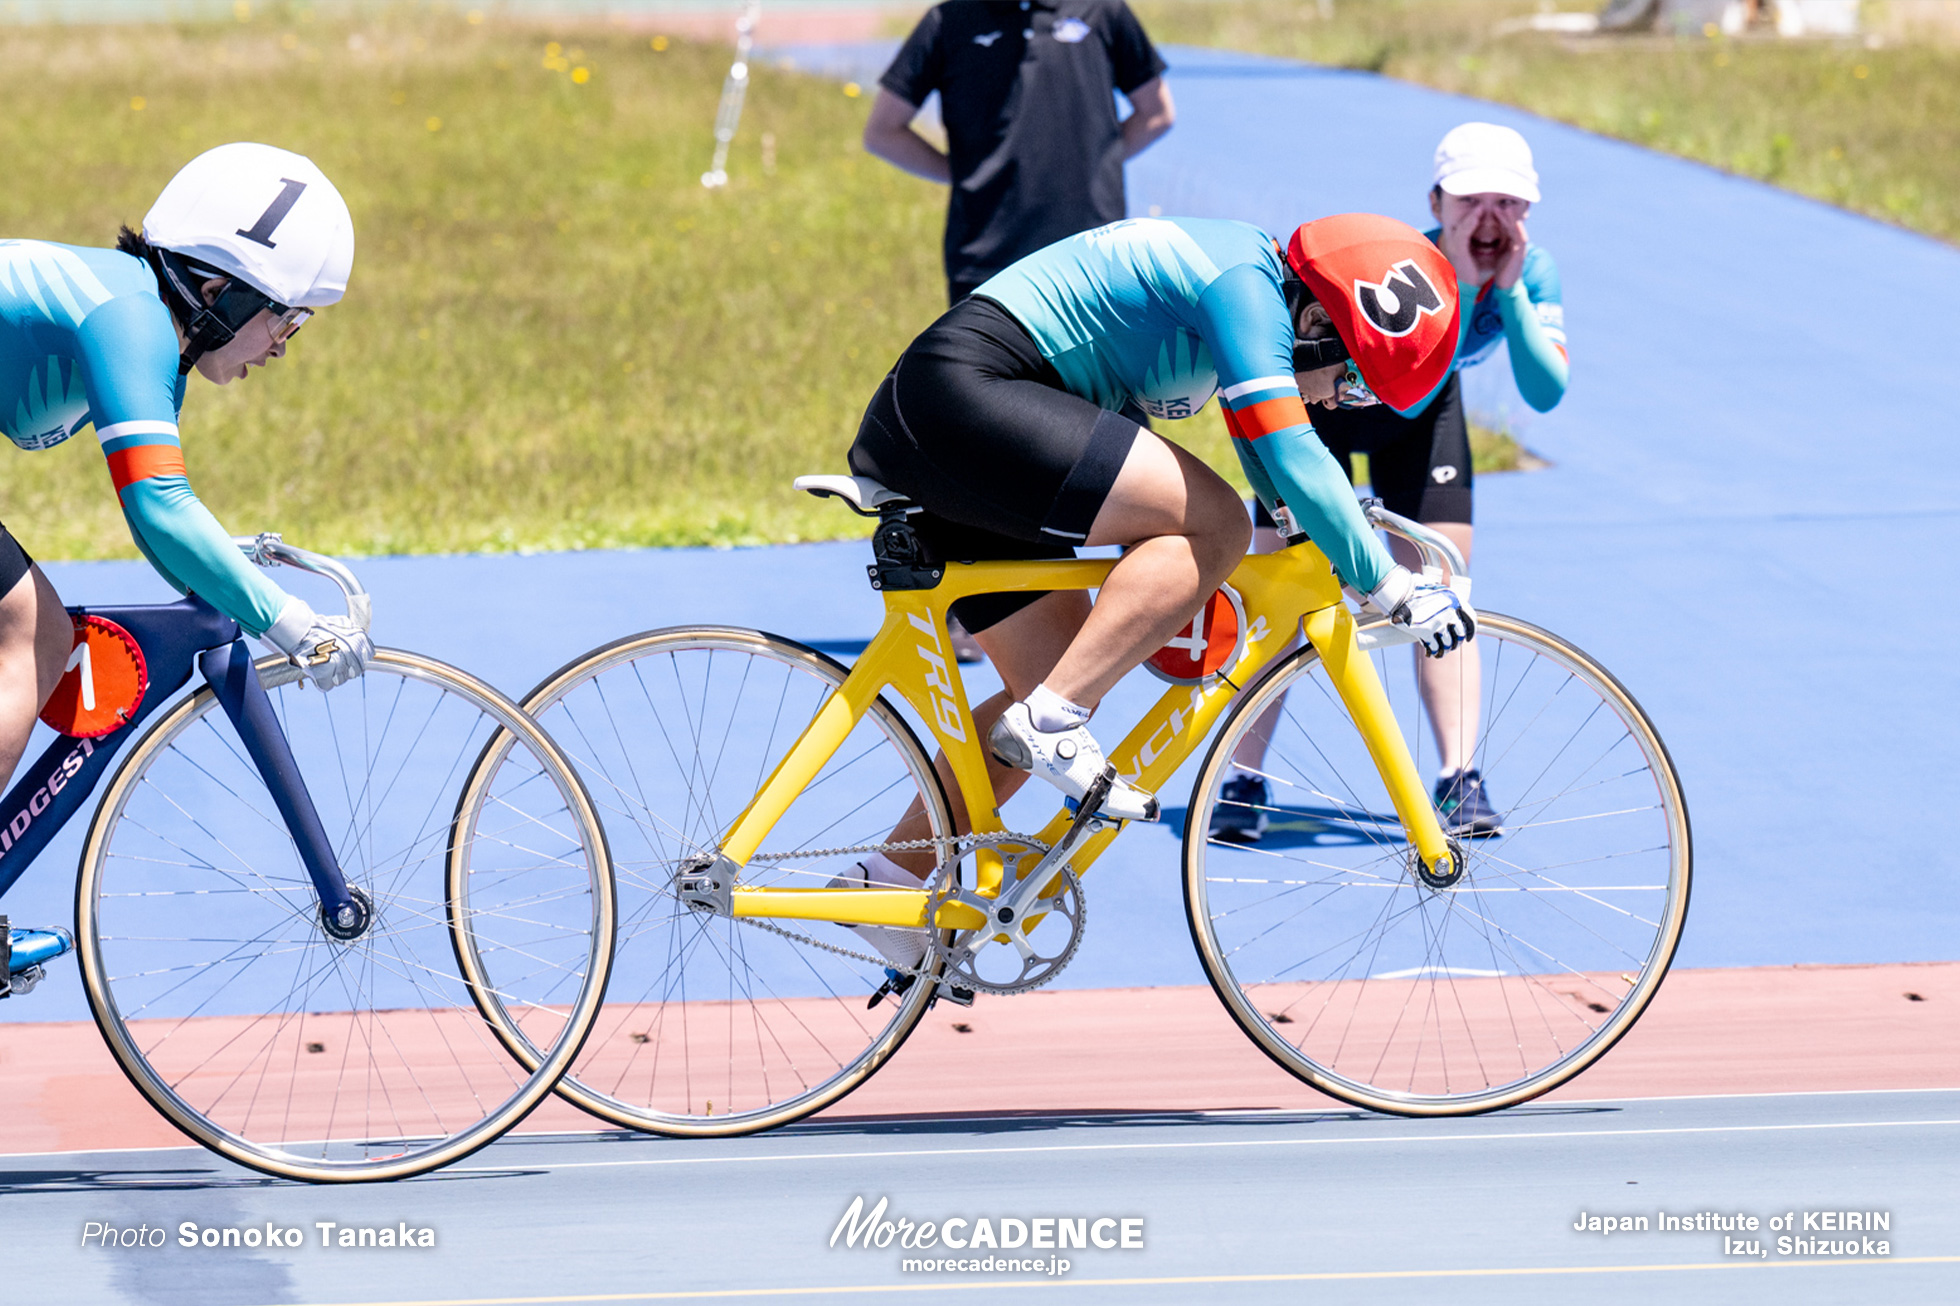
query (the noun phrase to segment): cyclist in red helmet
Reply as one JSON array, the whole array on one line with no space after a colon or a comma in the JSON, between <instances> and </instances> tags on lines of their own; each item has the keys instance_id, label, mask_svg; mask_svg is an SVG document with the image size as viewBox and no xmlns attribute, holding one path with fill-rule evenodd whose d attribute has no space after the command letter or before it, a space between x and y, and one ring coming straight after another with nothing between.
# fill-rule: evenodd
<instances>
[{"instance_id":1,"label":"cyclist in red helmet","mask_svg":"<svg viewBox=\"0 0 1960 1306\"><path fill-rule=\"evenodd\" d=\"M1007 688L974 712L995 757L994 788L1004 799L1032 772L1078 798L1104 769L1103 753L1085 725L1106 691L1186 623L1245 554L1250 528L1242 503L1223 478L1183 449L1118 414L1130 402L1161 418L1187 418L1217 394L1241 461L1261 499L1289 534L1309 534L1346 582L1441 656L1472 636L1475 616L1455 594L1397 565L1364 520L1344 473L1314 434L1308 407L1383 403L1402 411L1422 406L1448 379L1460 329L1456 278L1449 262L1412 227L1373 215L1343 215L1303 225L1283 247L1250 224L1200 219L1131 219L1070 237L1013 264L939 319L907 348L874 397L849 456L852 470L909 496L925 510L913 520L926 544L954 559L1067 558L1079 544L1125 546L1092 608L1082 591L972 596L954 607L999 669ZM1119 819L1154 819L1156 799L1119 781L1102 810ZM908 884L914 876L880 856L865 865L868 880Z\"/></svg>"},{"instance_id":2,"label":"cyclist in red helmet","mask_svg":"<svg viewBox=\"0 0 1960 1306\"><path fill-rule=\"evenodd\" d=\"M1444 533L1468 560L1473 554L1473 468L1462 373L1507 343L1508 368L1525 403L1543 413L1560 403L1569 375L1559 275L1549 252L1528 240L1524 220L1541 194L1529 144L1512 128L1471 121L1449 131L1438 146L1429 204L1438 224L1426 234L1456 268L1465 319L1453 377L1432 402L1413 415L1379 407L1327 413L1316 431L1343 465L1365 454L1372 491L1388 509ZM1462 838L1502 835L1504 814L1488 793L1478 764L1481 678L1475 647L1447 666L1419 661L1416 681L1436 746L1435 799L1446 829ZM1272 793L1262 773L1266 728L1256 727L1242 740L1212 816L1211 838L1256 843L1266 828ZM1255 549L1278 547L1275 531L1258 529ZM1392 539L1391 552L1405 562L1415 557L1412 547Z\"/></svg>"}]
</instances>

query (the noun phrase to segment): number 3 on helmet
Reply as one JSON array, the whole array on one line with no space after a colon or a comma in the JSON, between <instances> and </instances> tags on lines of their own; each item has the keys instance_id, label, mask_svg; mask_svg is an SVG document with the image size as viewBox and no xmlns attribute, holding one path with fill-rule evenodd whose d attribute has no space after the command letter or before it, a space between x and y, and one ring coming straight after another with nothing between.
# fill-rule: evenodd
<instances>
[{"instance_id":1,"label":"number 3 on helmet","mask_svg":"<svg viewBox=\"0 0 1960 1306\"><path fill-rule=\"evenodd\" d=\"M1366 384L1381 401L1405 416L1422 408L1446 383L1456 356L1460 329L1460 307L1456 275L1451 264L1430 241L1408 224L1374 214L1348 214L1318 220L1297 228L1287 245L1286 260L1324 307Z\"/></svg>"}]
</instances>

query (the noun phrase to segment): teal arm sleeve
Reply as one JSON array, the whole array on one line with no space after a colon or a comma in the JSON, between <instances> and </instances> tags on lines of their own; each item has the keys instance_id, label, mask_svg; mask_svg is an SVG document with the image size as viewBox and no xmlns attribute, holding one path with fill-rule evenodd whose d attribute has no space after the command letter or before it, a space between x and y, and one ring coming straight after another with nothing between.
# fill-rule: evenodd
<instances>
[{"instance_id":1,"label":"teal arm sleeve","mask_svg":"<svg viewBox=\"0 0 1960 1306\"><path fill-rule=\"evenodd\" d=\"M1329 557L1340 579L1365 595L1378 589L1395 564L1362 513L1346 475L1310 427L1295 427L1254 440L1235 439L1232 443L1255 490L1268 505L1282 500L1296 522Z\"/></svg>"},{"instance_id":2,"label":"teal arm sleeve","mask_svg":"<svg viewBox=\"0 0 1960 1306\"><path fill-rule=\"evenodd\" d=\"M289 596L247 561L214 516L201 502L183 476L156 476L133 482L121 491L120 497L135 543L164 579L181 593L194 592L257 637L275 621Z\"/></svg>"},{"instance_id":3,"label":"teal arm sleeve","mask_svg":"<svg viewBox=\"0 0 1960 1306\"><path fill-rule=\"evenodd\" d=\"M1522 396L1533 409L1540 412L1548 411L1559 403L1568 383L1569 365L1563 349L1542 322L1523 280L1508 289L1499 287L1493 293L1504 327L1515 381Z\"/></svg>"}]
</instances>

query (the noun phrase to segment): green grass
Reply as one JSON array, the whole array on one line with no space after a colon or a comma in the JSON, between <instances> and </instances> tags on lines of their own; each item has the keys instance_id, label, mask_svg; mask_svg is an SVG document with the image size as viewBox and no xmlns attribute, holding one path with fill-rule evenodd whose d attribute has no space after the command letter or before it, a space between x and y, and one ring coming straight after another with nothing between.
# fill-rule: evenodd
<instances>
[{"instance_id":1,"label":"green grass","mask_svg":"<svg viewBox=\"0 0 1960 1306\"><path fill-rule=\"evenodd\" d=\"M1463 94L1512 104L1589 129L1760 179L1950 241L1960 241L1960 47L1924 40L1867 48L1863 43L1661 36L1565 39L1529 33L1497 34L1499 22L1537 11L1535 0L1337 0L1331 20L1302 0L1136 0L1135 7L1156 40L1216 45L1365 69ZM1911 16L1902 5L1867 4L1875 22ZM1547 203L1557 202L1557 178L1547 178ZM1683 233L1656 233L1657 248ZM1566 0L1563 9L1598 8Z\"/></svg>"},{"instance_id":2,"label":"green grass","mask_svg":"<svg viewBox=\"0 0 1960 1306\"><path fill-rule=\"evenodd\" d=\"M345 19L259 4L250 23L0 28L0 58L18 71L0 129L0 234L106 245L193 153L230 139L267 140L309 153L339 182L356 216L360 250L349 298L299 335L289 358L224 390L193 379L184 417L186 459L199 492L232 530L276 529L311 547L345 553L744 543L861 534L859 520L788 490L798 472L839 469L864 405L890 361L944 303L938 252L945 192L867 157L857 143L867 105L829 81L759 69L722 192L699 186L728 52L589 24L468 23L461 12L400 5ZM1139 0L1159 40L1212 42L1361 66L1525 107L1759 176L1953 239L1960 230L1960 72L1953 49L1657 40L1577 45L1490 33L1497 19L1535 8L1531 0L1339 0L1331 22L1292 2ZM133 556L99 453L88 439L13 460L0 484L0 514L41 557ZM1237 478L1215 408L1165 431Z\"/></svg>"},{"instance_id":3,"label":"green grass","mask_svg":"<svg viewBox=\"0 0 1960 1306\"><path fill-rule=\"evenodd\" d=\"M858 520L787 488L796 473L839 469L867 398L902 347L944 304L938 250L945 192L866 157L858 142L866 105L827 81L772 72L755 77L725 191L701 188L727 52L611 30L504 26L398 8L357 22L308 19L303 8L231 25L0 28L0 61L38 75L16 79L0 129L9 185L0 189L0 234L106 246L121 222L137 224L162 183L193 153L231 139L267 140L311 155L343 189L358 226L358 256L348 298L307 326L284 361L222 390L193 377L183 419L185 458L198 493L233 531L277 529L312 548L351 553L763 542L854 533ZM0 514L40 557L86 558L133 555L99 452L87 438L11 461L0 483ZM562 66L546 67L548 39L560 40Z\"/></svg>"}]
</instances>

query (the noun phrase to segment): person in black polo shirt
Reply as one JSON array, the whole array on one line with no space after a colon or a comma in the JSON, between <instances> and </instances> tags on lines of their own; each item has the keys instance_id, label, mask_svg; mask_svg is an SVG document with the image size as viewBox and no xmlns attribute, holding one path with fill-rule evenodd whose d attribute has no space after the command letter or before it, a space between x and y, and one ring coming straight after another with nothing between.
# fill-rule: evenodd
<instances>
[{"instance_id":1,"label":"person in black polo shirt","mask_svg":"<svg viewBox=\"0 0 1960 1306\"><path fill-rule=\"evenodd\" d=\"M863 138L866 150L916 175L952 186L943 251L951 301L957 303L984 281L1022 257L1065 237L1126 217L1122 164L1169 130L1175 113L1162 74L1166 66L1122 0L960 0L938 5L926 14L884 74ZM950 150L944 154L909 128L921 103L936 89ZM1125 122L1117 121L1112 91L1122 91L1136 112Z\"/></svg>"},{"instance_id":2,"label":"person in black polo shirt","mask_svg":"<svg viewBox=\"0 0 1960 1306\"><path fill-rule=\"evenodd\" d=\"M1123 0L955 0L928 11L884 74L862 140L867 151L920 177L951 185L943 252L950 302L957 304L996 272L1053 242L1126 217L1123 163L1169 131L1175 115L1171 95L1163 80L1164 62ZM949 148L945 154L909 128L921 104L936 89ZM977 642L955 622L950 633L960 662L982 659ZM1119 125L1112 92L1121 90L1135 112ZM1141 411L1129 415L1148 426Z\"/></svg>"}]
</instances>

